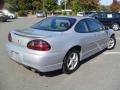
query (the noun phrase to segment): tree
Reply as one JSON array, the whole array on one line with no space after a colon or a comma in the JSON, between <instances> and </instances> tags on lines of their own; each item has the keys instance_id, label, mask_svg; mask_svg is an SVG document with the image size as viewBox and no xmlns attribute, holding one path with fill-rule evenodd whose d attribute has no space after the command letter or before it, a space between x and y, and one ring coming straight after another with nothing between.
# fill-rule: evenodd
<instances>
[{"instance_id":1,"label":"tree","mask_svg":"<svg viewBox=\"0 0 120 90\"><path fill-rule=\"evenodd\" d=\"M99 4L99 0L79 0L81 6L83 10L87 11L96 10L98 8Z\"/></svg>"},{"instance_id":2,"label":"tree","mask_svg":"<svg viewBox=\"0 0 120 90\"><path fill-rule=\"evenodd\" d=\"M109 11L109 10L108 6L100 5L99 6L97 11Z\"/></svg>"},{"instance_id":3,"label":"tree","mask_svg":"<svg viewBox=\"0 0 120 90\"><path fill-rule=\"evenodd\" d=\"M67 9L71 9L71 7L76 0L66 0L66 7ZM65 9L65 0L61 0L61 8L64 9Z\"/></svg>"},{"instance_id":4,"label":"tree","mask_svg":"<svg viewBox=\"0 0 120 90\"><path fill-rule=\"evenodd\" d=\"M72 0L71 3L71 7L72 11L74 11L76 13L80 11L81 11L81 7L79 1L80 0Z\"/></svg>"},{"instance_id":5,"label":"tree","mask_svg":"<svg viewBox=\"0 0 120 90\"><path fill-rule=\"evenodd\" d=\"M16 0L18 1L18 5L21 11L22 10L28 10L33 9L32 2L32 0Z\"/></svg>"},{"instance_id":6,"label":"tree","mask_svg":"<svg viewBox=\"0 0 120 90\"><path fill-rule=\"evenodd\" d=\"M60 5L61 9L64 9L65 8L65 4L64 0L61 0Z\"/></svg>"},{"instance_id":7,"label":"tree","mask_svg":"<svg viewBox=\"0 0 120 90\"><path fill-rule=\"evenodd\" d=\"M75 12L82 11L80 10L85 11L97 10L99 6L99 0L67 0L67 9L71 9ZM65 6L65 0L62 0L61 2L61 6L63 10Z\"/></svg>"},{"instance_id":8,"label":"tree","mask_svg":"<svg viewBox=\"0 0 120 90\"><path fill-rule=\"evenodd\" d=\"M114 1L110 6L110 10L114 12L116 12L120 11L120 2L115 3Z\"/></svg>"},{"instance_id":9,"label":"tree","mask_svg":"<svg viewBox=\"0 0 120 90\"><path fill-rule=\"evenodd\" d=\"M18 1L20 0L5 0L5 2L11 5L10 9L15 10L13 11L18 11L19 10Z\"/></svg>"},{"instance_id":10,"label":"tree","mask_svg":"<svg viewBox=\"0 0 120 90\"><path fill-rule=\"evenodd\" d=\"M57 0L44 0L45 2L45 9L50 12L52 11L53 13L55 9L56 11L57 7Z\"/></svg>"},{"instance_id":11,"label":"tree","mask_svg":"<svg viewBox=\"0 0 120 90\"><path fill-rule=\"evenodd\" d=\"M5 0L6 2L7 3L11 5L11 7L10 8L15 11L18 11L22 9L23 10L28 10L33 8L32 5L32 0Z\"/></svg>"},{"instance_id":12,"label":"tree","mask_svg":"<svg viewBox=\"0 0 120 90\"><path fill-rule=\"evenodd\" d=\"M20 10L25 10L27 6L27 5L24 0L21 0L18 2Z\"/></svg>"},{"instance_id":13,"label":"tree","mask_svg":"<svg viewBox=\"0 0 120 90\"><path fill-rule=\"evenodd\" d=\"M35 10L37 10L42 9L43 5L41 0L33 0L32 5Z\"/></svg>"}]
</instances>

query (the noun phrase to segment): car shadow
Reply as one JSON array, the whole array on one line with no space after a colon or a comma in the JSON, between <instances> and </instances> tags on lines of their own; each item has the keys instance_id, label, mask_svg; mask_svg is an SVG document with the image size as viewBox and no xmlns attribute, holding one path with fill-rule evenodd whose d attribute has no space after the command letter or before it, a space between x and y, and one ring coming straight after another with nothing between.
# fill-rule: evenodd
<instances>
[{"instance_id":1,"label":"car shadow","mask_svg":"<svg viewBox=\"0 0 120 90\"><path fill-rule=\"evenodd\" d=\"M44 73L38 72L37 73L41 76L49 77L53 77L58 76L63 74L63 73L62 69L54 71Z\"/></svg>"},{"instance_id":2,"label":"car shadow","mask_svg":"<svg viewBox=\"0 0 120 90\"><path fill-rule=\"evenodd\" d=\"M0 23L2 23L13 22L12 20L8 20L4 22L0 21Z\"/></svg>"},{"instance_id":3,"label":"car shadow","mask_svg":"<svg viewBox=\"0 0 120 90\"><path fill-rule=\"evenodd\" d=\"M99 52L94 55L92 55L92 56L88 58L83 60L82 62L81 60L81 65L85 64L86 63L94 58L98 56L107 50L105 49Z\"/></svg>"},{"instance_id":4,"label":"car shadow","mask_svg":"<svg viewBox=\"0 0 120 90\"><path fill-rule=\"evenodd\" d=\"M53 77L58 76L64 73L63 72L62 70L57 70L55 71L45 73L35 72L37 73L41 76L49 77ZM102 51L86 59L82 61L81 60L81 65L80 66L88 62L94 58L98 56L104 52L105 50L106 52L106 49Z\"/></svg>"},{"instance_id":5,"label":"car shadow","mask_svg":"<svg viewBox=\"0 0 120 90\"><path fill-rule=\"evenodd\" d=\"M12 20L8 20L5 22L14 22Z\"/></svg>"}]
</instances>

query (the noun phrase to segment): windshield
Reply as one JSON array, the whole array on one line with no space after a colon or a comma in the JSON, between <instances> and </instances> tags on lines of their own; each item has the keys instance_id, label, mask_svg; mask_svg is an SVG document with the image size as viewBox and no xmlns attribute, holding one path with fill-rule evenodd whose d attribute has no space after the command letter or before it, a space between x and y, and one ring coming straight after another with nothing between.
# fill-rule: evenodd
<instances>
[{"instance_id":1,"label":"windshield","mask_svg":"<svg viewBox=\"0 0 120 90\"><path fill-rule=\"evenodd\" d=\"M39 22L31 27L31 28L36 29L50 31L65 31L71 28L74 24L76 20L76 19L64 17L50 17L48 18L47 18Z\"/></svg>"}]
</instances>

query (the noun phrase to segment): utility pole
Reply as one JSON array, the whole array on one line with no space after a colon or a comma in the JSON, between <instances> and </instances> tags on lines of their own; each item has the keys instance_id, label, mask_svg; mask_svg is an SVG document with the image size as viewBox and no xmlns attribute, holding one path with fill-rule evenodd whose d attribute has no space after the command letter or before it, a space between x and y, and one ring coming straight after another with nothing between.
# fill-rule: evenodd
<instances>
[{"instance_id":1,"label":"utility pole","mask_svg":"<svg viewBox=\"0 0 120 90\"><path fill-rule=\"evenodd\" d=\"M67 1L65 0L65 11L67 8Z\"/></svg>"},{"instance_id":2,"label":"utility pole","mask_svg":"<svg viewBox=\"0 0 120 90\"><path fill-rule=\"evenodd\" d=\"M45 4L44 0L43 1L42 5L43 3L43 12L45 10L44 6L45 8Z\"/></svg>"},{"instance_id":3,"label":"utility pole","mask_svg":"<svg viewBox=\"0 0 120 90\"><path fill-rule=\"evenodd\" d=\"M46 18L47 16L47 11L45 9L45 0L42 0L43 8L43 12L45 16Z\"/></svg>"}]
</instances>

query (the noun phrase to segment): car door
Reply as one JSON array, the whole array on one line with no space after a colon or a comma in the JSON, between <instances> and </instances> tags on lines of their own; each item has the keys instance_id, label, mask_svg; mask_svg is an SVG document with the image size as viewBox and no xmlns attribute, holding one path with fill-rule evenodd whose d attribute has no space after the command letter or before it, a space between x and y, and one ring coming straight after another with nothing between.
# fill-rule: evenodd
<instances>
[{"instance_id":1,"label":"car door","mask_svg":"<svg viewBox=\"0 0 120 90\"><path fill-rule=\"evenodd\" d=\"M98 50L94 37L95 37L95 33L90 33L88 29L87 22L86 24L86 19L82 20L80 20L77 25L76 24L75 30L78 34L78 38L80 39L80 45L82 48L81 52L82 50L82 59L84 59L92 55L96 52L98 51Z\"/></svg>"},{"instance_id":2,"label":"car door","mask_svg":"<svg viewBox=\"0 0 120 90\"><path fill-rule=\"evenodd\" d=\"M107 47L107 43L109 39L108 37L108 33L107 30L105 30L104 26L98 21L94 19L87 19L86 22L89 28L89 32L94 34L94 40L97 46L98 49L99 47L99 51L100 51L106 48Z\"/></svg>"},{"instance_id":3,"label":"car door","mask_svg":"<svg viewBox=\"0 0 120 90\"><path fill-rule=\"evenodd\" d=\"M96 17L94 18L98 20L106 26L109 26L111 22L111 20L110 20L112 16L111 17L111 13L110 15L106 15L108 14L104 12L99 12L101 13L98 13L92 17Z\"/></svg>"}]
</instances>

